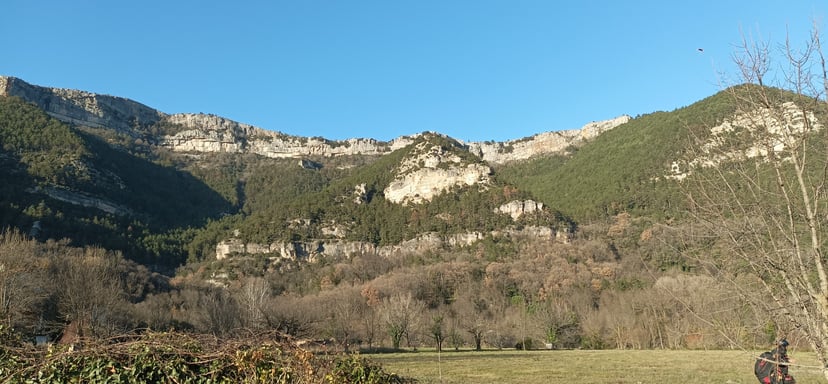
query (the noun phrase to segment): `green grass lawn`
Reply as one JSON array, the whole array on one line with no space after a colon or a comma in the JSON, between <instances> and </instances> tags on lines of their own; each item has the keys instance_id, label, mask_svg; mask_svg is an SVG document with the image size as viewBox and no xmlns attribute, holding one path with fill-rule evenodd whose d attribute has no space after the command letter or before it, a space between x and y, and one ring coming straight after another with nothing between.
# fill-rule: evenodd
<instances>
[{"instance_id":1,"label":"green grass lawn","mask_svg":"<svg viewBox=\"0 0 828 384\"><path fill-rule=\"evenodd\" d=\"M527 351L504 350L476 352L472 351L448 352L438 353L429 351L377 354L365 354L364 356L383 365L387 371L416 379L421 383L603 383L658 383L662 384L679 383L758 383L753 374L753 363L760 352L738 351L607 350ZM796 364L804 365L809 367L791 367L791 373L797 380L797 384L820 383L826 382L820 371L812 367L818 365L811 353L791 351Z\"/></svg>"}]
</instances>

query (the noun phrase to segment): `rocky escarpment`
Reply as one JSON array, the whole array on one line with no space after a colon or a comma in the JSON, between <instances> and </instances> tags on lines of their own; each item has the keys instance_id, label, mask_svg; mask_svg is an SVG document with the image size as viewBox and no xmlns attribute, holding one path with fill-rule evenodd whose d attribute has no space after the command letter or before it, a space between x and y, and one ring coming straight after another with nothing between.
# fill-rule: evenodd
<instances>
[{"instance_id":1,"label":"rocky escarpment","mask_svg":"<svg viewBox=\"0 0 828 384\"><path fill-rule=\"evenodd\" d=\"M340 141L335 141L317 137L299 137L262 129L211 115L177 114L168 116L165 120L181 125L187 129L174 135L162 137L161 145L174 151L183 152L206 152L253 153L273 158L299 158L307 156L375 155L386 154L411 144L419 134L399 137L389 142L383 142L372 139L356 138ZM501 164L512 161L529 159L535 156L554 153L565 153L568 147L581 143L629 121L630 117L625 115L609 120L589 123L580 129L576 129L541 133L527 138L502 142L471 142L466 145L467 150L490 163Z\"/></svg>"},{"instance_id":2,"label":"rocky escarpment","mask_svg":"<svg viewBox=\"0 0 828 384\"><path fill-rule=\"evenodd\" d=\"M470 246L483 239L488 235L497 238L529 238L568 243L572 234L562 231L557 231L551 228L535 226L527 226L520 229L515 228L493 232L486 234L479 232L445 235L434 233L427 233L415 238L395 245L379 246L366 242L352 242L334 239L305 242L276 242L269 244L247 243L238 238L232 238L219 242L216 248L216 259L221 260L236 255L266 255L273 258L297 260L315 261L321 256L336 258L343 257L347 258L359 254L372 253L389 258L396 256L410 254L419 254L436 251L447 248Z\"/></svg>"},{"instance_id":3,"label":"rocky escarpment","mask_svg":"<svg viewBox=\"0 0 828 384\"><path fill-rule=\"evenodd\" d=\"M76 90L36 86L14 77L0 76L0 95L7 96L16 96L36 105L50 115L64 122L101 128L108 128L130 133L137 127L153 125L163 118L164 114L154 109L140 103L125 98L98 94Z\"/></svg>"},{"instance_id":4,"label":"rocky escarpment","mask_svg":"<svg viewBox=\"0 0 828 384\"><path fill-rule=\"evenodd\" d=\"M764 108L738 113L716 126L710 127L710 136L700 147L697 157L687 160L676 160L672 162L671 169L667 171L666 178L677 180L683 180L697 168L717 167L723 163L755 158L767 158L771 151L774 156L786 156L785 151L800 145L803 135L809 131L821 131L824 127L813 112L803 113L802 109L792 102L781 103L777 111ZM737 144L727 140L727 136L733 136L738 132L747 132L755 140L747 140Z\"/></svg>"},{"instance_id":5,"label":"rocky escarpment","mask_svg":"<svg viewBox=\"0 0 828 384\"><path fill-rule=\"evenodd\" d=\"M116 203L78 191L73 191L57 186L46 186L42 187L37 187L26 191L32 193L45 194L54 199L68 203L89 208L94 208L109 213L121 216L129 215L133 212L126 207Z\"/></svg>"},{"instance_id":6,"label":"rocky escarpment","mask_svg":"<svg viewBox=\"0 0 828 384\"><path fill-rule=\"evenodd\" d=\"M253 153L272 158L300 158L308 156L373 155L381 155L406 146L413 142L414 137L404 136L387 143L371 139L350 139L342 141L334 141L316 137L309 138L287 135L279 132L266 130L246 124L236 122L219 116L204 114L174 114L163 119L186 130L162 138L160 145L174 151L183 152L214 152L237 153Z\"/></svg>"},{"instance_id":7,"label":"rocky escarpment","mask_svg":"<svg viewBox=\"0 0 828 384\"><path fill-rule=\"evenodd\" d=\"M532 200L526 200L522 201L516 200L502 205L495 210L498 213L508 214L514 220L518 220L520 217L542 211L544 207L543 203Z\"/></svg>"},{"instance_id":8,"label":"rocky escarpment","mask_svg":"<svg viewBox=\"0 0 828 384\"><path fill-rule=\"evenodd\" d=\"M38 106L52 116L67 123L117 130L137 137L142 134L136 130L161 122L179 125L183 130L172 135L156 138L160 146L178 152L199 152L252 153L274 158L301 158L309 156L380 155L388 153L411 144L416 136L403 136L386 143L368 138L359 138L337 141L316 137L304 137L287 135L276 131L267 130L210 114L167 114L126 98L97 94L84 91L36 86L14 77L0 76L0 95L17 96ZM499 164L551 153L564 153L569 146L578 144L630 120L628 115L609 120L590 123L579 129L545 132L526 138L502 142L473 142L466 145L468 150L491 164Z\"/></svg>"},{"instance_id":9,"label":"rocky escarpment","mask_svg":"<svg viewBox=\"0 0 828 384\"><path fill-rule=\"evenodd\" d=\"M565 243L569 243L572 236L570 229L555 229L550 227L533 225L509 228L486 233L476 232L443 235L431 232L394 245L380 246L367 242L342 240L345 230L340 233L329 233L333 238L304 242L276 242L269 244L246 242L239 238L240 232L235 232L234 237L219 242L216 247L216 259L221 260L234 255L267 255L272 258L313 261L322 256L338 258L361 254L372 253L385 257L391 257L408 254L419 254L437 251L441 249L471 246L487 237L498 238L527 238ZM544 210L544 204L531 200L515 200L496 208L497 213L509 215L516 223L522 216L538 213Z\"/></svg>"},{"instance_id":10,"label":"rocky escarpment","mask_svg":"<svg viewBox=\"0 0 828 384\"><path fill-rule=\"evenodd\" d=\"M451 152L440 146L427 142L420 142L413 150L413 155L402 162L396 172L396 177L384 191L385 198L391 202L400 204L419 203L430 201L433 197L446 192L457 186L466 186L479 185L484 187L489 184L489 176L493 171L487 166L482 164L465 162L456 154Z\"/></svg>"},{"instance_id":11,"label":"rocky escarpment","mask_svg":"<svg viewBox=\"0 0 828 384\"><path fill-rule=\"evenodd\" d=\"M527 138L502 142L475 142L468 145L470 151L490 163L501 164L519 160L524 160L538 155L554 153L564 153L569 146L576 145L595 137L604 132L630 121L630 116L624 115L613 119L588 123L580 129L565 130L541 133Z\"/></svg>"}]
</instances>

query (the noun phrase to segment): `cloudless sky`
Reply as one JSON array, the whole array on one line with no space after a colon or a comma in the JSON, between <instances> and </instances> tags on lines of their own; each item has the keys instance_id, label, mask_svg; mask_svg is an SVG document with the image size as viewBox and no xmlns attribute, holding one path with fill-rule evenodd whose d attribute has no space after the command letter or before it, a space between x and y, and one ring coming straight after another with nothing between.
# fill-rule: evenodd
<instances>
[{"instance_id":1,"label":"cloudless sky","mask_svg":"<svg viewBox=\"0 0 828 384\"><path fill-rule=\"evenodd\" d=\"M211 113L267 129L300 136L321 136L329 139L372 138L384 141L424 131L436 131L464 141L513 140L543 132L578 128L593 121L683 107L722 90L722 73L735 78L732 56L743 35L782 44L787 33L795 43L804 43L815 21L825 31L827 1L725 1L385 0L265 0L261 1L163 0L122 1L4 0L0 12L0 75L14 76L37 85L75 89L130 98L167 113Z\"/></svg>"}]
</instances>

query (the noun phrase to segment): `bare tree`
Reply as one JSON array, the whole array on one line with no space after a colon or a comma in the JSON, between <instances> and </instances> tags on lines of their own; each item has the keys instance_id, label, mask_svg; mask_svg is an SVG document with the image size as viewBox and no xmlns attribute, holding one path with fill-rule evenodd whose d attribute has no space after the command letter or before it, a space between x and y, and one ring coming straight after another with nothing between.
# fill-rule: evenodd
<instances>
[{"instance_id":1,"label":"bare tree","mask_svg":"<svg viewBox=\"0 0 828 384\"><path fill-rule=\"evenodd\" d=\"M317 316L319 317L318 332L332 338L344 351L348 352L359 328L361 318L366 314L368 307L360 295L360 287L339 287L335 290L323 291L316 297Z\"/></svg>"},{"instance_id":2,"label":"bare tree","mask_svg":"<svg viewBox=\"0 0 828 384\"><path fill-rule=\"evenodd\" d=\"M59 309L69 323L74 322L83 336L105 336L125 331L125 328L130 326L126 313L126 300L117 271L117 265L121 259L119 255L100 248L90 247L59 255L51 255L51 275L57 294Z\"/></svg>"},{"instance_id":3,"label":"bare tree","mask_svg":"<svg viewBox=\"0 0 828 384\"><path fill-rule=\"evenodd\" d=\"M436 313L431 315L431 321L429 329L430 336L433 338L436 344L436 350L441 353L442 350L442 346L446 336L444 329L444 324L445 316L440 313Z\"/></svg>"},{"instance_id":4,"label":"bare tree","mask_svg":"<svg viewBox=\"0 0 828 384\"><path fill-rule=\"evenodd\" d=\"M43 287L45 281L40 274L35 262L36 246L36 241L28 238L19 232L10 230L0 231L0 320L4 326L11 328L21 326L27 323L35 323L37 319L38 307L47 296L47 290Z\"/></svg>"},{"instance_id":5,"label":"bare tree","mask_svg":"<svg viewBox=\"0 0 828 384\"><path fill-rule=\"evenodd\" d=\"M411 333L415 330L419 322L420 317L425 309L425 305L422 301L415 299L410 292L403 294L396 294L382 301L380 308L381 314L390 336L392 340L393 349L399 349L404 336L409 340L409 345L412 337Z\"/></svg>"},{"instance_id":6,"label":"bare tree","mask_svg":"<svg viewBox=\"0 0 828 384\"><path fill-rule=\"evenodd\" d=\"M212 286L190 287L181 290L182 303L181 308L186 314L187 322L193 325L198 331L210 333L217 336L228 335L237 330L240 322L240 316L238 304L225 288Z\"/></svg>"},{"instance_id":7,"label":"bare tree","mask_svg":"<svg viewBox=\"0 0 828 384\"><path fill-rule=\"evenodd\" d=\"M707 235L704 241L703 267L721 278L733 282L734 292L740 294L770 321L775 322L779 336L795 332L807 340L823 367L828 367L828 276L824 234L828 220L828 197L825 189L828 178L828 132L817 117L825 115L828 77L818 29L814 29L809 39L800 50L786 40L777 52L768 44L745 38L734 57L743 84L727 89L737 109L735 116L701 135L688 163L689 174L684 183L691 207L690 212L702 227L698 234ZM772 60L782 58L778 67ZM824 375L828 380L828 368L824 368Z\"/></svg>"},{"instance_id":8,"label":"bare tree","mask_svg":"<svg viewBox=\"0 0 828 384\"><path fill-rule=\"evenodd\" d=\"M271 296L271 291L269 283L264 278L258 277L248 277L243 283L237 293L237 301L242 312L243 316L242 320L246 327L253 329L260 329L266 325L265 319L266 315L265 310L266 304Z\"/></svg>"},{"instance_id":9,"label":"bare tree","mask_svg":"<svg viewBox=\"0 0 828 384\"><path fill-rule=\"evenodd\" d=\"M364 310L361 317L361 322L364 340L368 345L369 350L373 349L374 341L376 338L380 324L378 309L381 305L382 302L380 298L378 290L368 284L367 286L363 287L360 294L365 306L363 306Z\"/></svg>"}]
</instances>

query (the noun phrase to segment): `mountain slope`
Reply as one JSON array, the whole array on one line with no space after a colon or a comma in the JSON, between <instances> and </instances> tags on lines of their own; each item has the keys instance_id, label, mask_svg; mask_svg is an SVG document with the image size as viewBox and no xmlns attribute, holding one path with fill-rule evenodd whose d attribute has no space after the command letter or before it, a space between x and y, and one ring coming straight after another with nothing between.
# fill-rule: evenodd
<instances>
[{"instance_id":1,"label":"mountain slope","mask_svg":"<svg viewBox=\"0 0 828 384\"><path fill-rule=\"evenodd\" d=\"M581 130L546 133L505 143L462 143L434 132L405 136L386 144L363 138L334 143L323 138L301 138L264 130L212 115L166 114L127 99L34 86L15 78L0 77L0 94L26 96L26 103L15 97L0 97L5 106L2 162L9 165L1 176L5 180L4 225L12 224L28 231L36 220L51 232L47 236L72 238L82 243L100 243L126 252L132 257L177 265L185 259L200 260L214 256L217 244L233 238L262 252L281 244L317 242L359 242L380 246L399 244L432 233L459 235L473 233L485 234L518 226L537 225L566 233L575 229L578 221L602 219L624 212L658 219L680 216L682 209L675 179L668 178L674 164L684 156L692 138L709 134L709 129L737 112L730 98L724 92L678 110L591 124ZM538 212L530 219L511 214L518 208ZM65 126L46 115L65 120Z\"/></svg>"},{"instance_id":2,"label":"mountain slope","mask_svg":"<svg viewBox=\"0 0 828 384\"><path fill-rule=\"evenodd\" d=\"M490 168L456 141L436 134L425 134L416 139L412 145L386 155L367 165L354 169L347 176L332 180L323 189L289 200L282 200L262 209L253 211L237 224L237 238L263 252L281 252L283 242L289 241L295 244L314 242L331 243L355 242L378 246L396 245L432 232L443 236L473 233L483 236L494 231L514 227L518 221L523 225L539 226L565 232L571 228L571 223L559 213L542 208L525 215L518 211L512 218L510 209L501 207L515 201L529 200L530 196L492 177ZM316 246L311 246L311 253L325 253ZM398 191L409 191L401 199Z\"/></svg>"},{"instance_id":3,"label":"mountain slope","mask_svg":"<svg viewBox=\"0 0 828 384\"><path fill-rule=\"evenodd\" d=\"M714 333L710 323L733 324L733 337L767 338L767 323L750 312L728 284L696 272L703 268L697 256L705 252L729 261L715 229L705 234L684 212L685 192L712 173L734 176L741 160L752 159L759 184L780 182L767 177L760 154L785 155L770 126L763 149L735 122L764 118L763 110L738 110L731 97L740 95L738 87L680 109L588 126L582 132L547 133L507 143L466 144L431 131L381 144L367 140L339 142L267 132L213 115L159 115L158 120L126 119L110 128L99 123L114 118L128 100L32 87L28 98L0 95L0 227L17 227L41 240L66 238L76 244L96 244L172 275L126 310L119 308L125 328L188 329L215 334L268 327L303 336L377 345L386 330L379 320L401 312L404 302L427 327L408 330L427 341L426 329L449 331L448 326L471 338L465 345L504 347L542 339L557 348L680 348L692 337ZM28 245L27 263L48 249L58 263L68 254L84 255L105 250L68 249L49 240L39 243L12 231L5 249ZM785 129L808 125L823 134L824 109L813 116L791 113L790 98L781 92L771 98ZM75 117L54 113L61 102L81 106ZM36 311L25 311L18 324L37 324ZM716 339L695 345L715 348L732 347ZM101 103L113 108L102 117L94 114ZM822 167L804 176L823 181ZM63 322L67 317L56 312L48 319ZM824 162L824 150L808 161ZM131 271L112 274L128 280ZM808 145L824 136L799 141ZM710 316L700 321L698 310ZM704 305L688 310L687 303Z\"/></svg>"},{"instance_id":4,"label":"mountain slope","mask_svg":"<svg viewBox=\"0 0 828 384\"><path fill-rule=\"evenodd\" d=\"M165 260L153 260L153 255L140 250L143 237L185 227L202 225L207 218L215 217L232 209L229 202L192 175L174 168L157 164L110 145L95 136L67 126L50 117L34 106L14 97L0 97L0 138L4 168L0 176L3 180L2 226L14 226L29 232L36 221L46 237L67 238L79 244L95 244L130 252L134 259L174 265L184 260L179 256L164 255Z\"/></svg>"},{"instance_id":5,"label":"mountain slope","mask_svg":"<svg viewBox=\"0 0 828 384\"><path fill-rule=\"evenodd\" d=\"M698 135L706 135L708 130L736 111L731 98L725 91L686 107L670 112L658 112L638 117L589 141L568 157L539 157L520 163L508 164L498 169L507 180L539 197L543 201L581 220L607 217L623 212L631 212L639 215L674 216L681 210L681 200L674 182L667 181L663 178L670 173L672 162L682 157L691 144L691 139Z\"/></svg>"}]
</instances>

